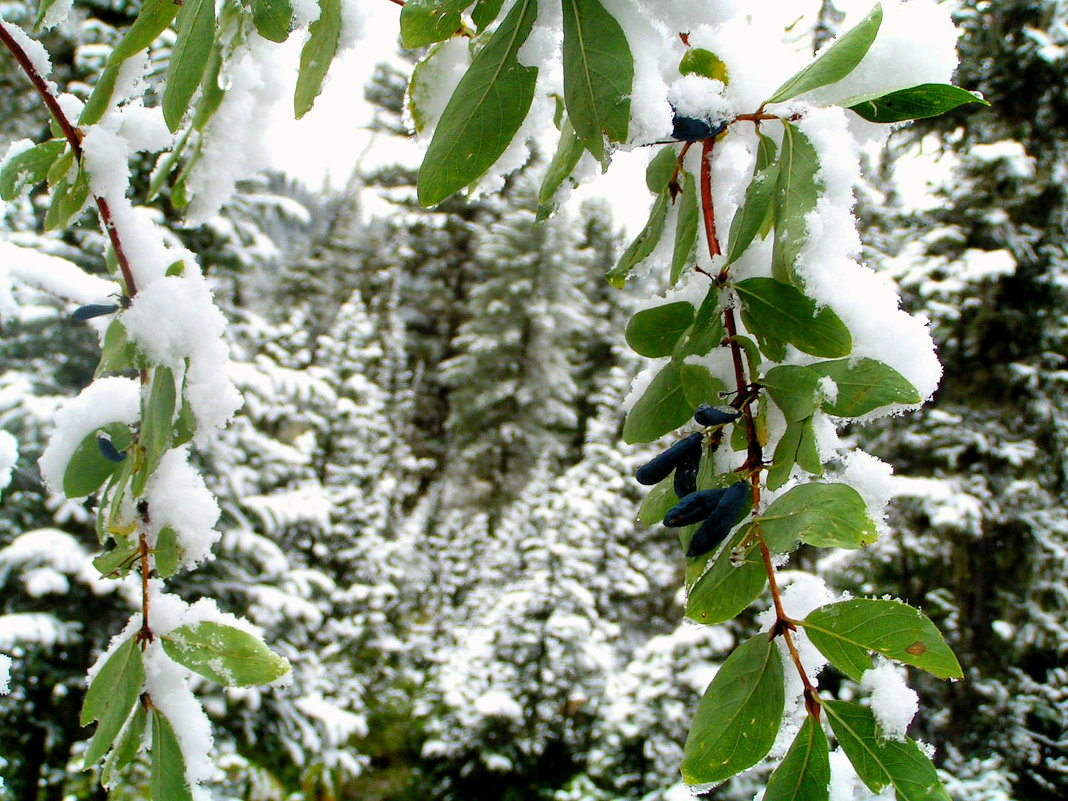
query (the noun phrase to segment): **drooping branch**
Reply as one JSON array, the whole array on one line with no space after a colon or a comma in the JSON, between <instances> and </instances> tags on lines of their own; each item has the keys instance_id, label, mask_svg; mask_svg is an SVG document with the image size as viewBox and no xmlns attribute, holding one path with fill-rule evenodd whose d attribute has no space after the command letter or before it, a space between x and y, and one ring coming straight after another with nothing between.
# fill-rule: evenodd
<instances>
[{"instance_id":1,"label":"drooping branch","mask_svg":"<svg viewBox=\"0 0 1068 801\"><path fill-rule=\"evenodd\" d=\"M60 105L50 85L21 45L11 33L6 24L0 22L0 40L12 55L20 68L28 78L66 138L77 161L81 164L83 156L82 142L83 134L68 117ZM132 298L136 293L137 289L135 281L109 206L106 200L94 193L94 198L102 223L111 243L126 286L127 294Z\"/></svg>"}]
</instances>

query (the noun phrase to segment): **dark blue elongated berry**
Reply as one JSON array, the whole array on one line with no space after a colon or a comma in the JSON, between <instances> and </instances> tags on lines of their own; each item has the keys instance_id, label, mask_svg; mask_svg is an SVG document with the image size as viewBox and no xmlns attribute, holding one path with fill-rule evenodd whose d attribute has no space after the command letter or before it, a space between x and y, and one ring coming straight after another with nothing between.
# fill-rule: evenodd
<instances>
[{"instance_id":1,"label":"dark blue elongated berry","mask_svg":"<svg viewBox=\"0 0 1068 801\"><path fill-rule=\"evenodd\" d=\"M709 120L679 115L677 112L673 112L673 124L672 137L677 140L695 142L716 136L726 128L726 122L713 126Z\"/></svg>"},{"instance_id":2,"label":"dark blue elongated berry","mask_svg":"<svg viewBox=\"0 0 1068 801\"><path fill-rule=\"evenodd\" d=\"M97 441L98 449L103 456L108 460L116 463L121 462L126 458L126 453L118 451L110 440L105 437L98 436Z\"/></svg>"},{"instance_id":3,"label":"dark blue elongated berry","mask_svg":"<svg viewBox=\"0 0 1068 801\"><path fill-rule=\"evenodd\" d=\"M694 420L700 425L707 427L724 425L737 419L741 414L738 410L733 410L726 412L706 404L701 404L696 410L694 416Z\"/></svg>"},{"instance_id":4,"label":"dark blue elongated berry","mask_svg":"<svg viewBox=\"0 0 1068 801\"><path fill-rule=\"evenodd\" d=\"M673 485L676 496L681 499L695 492L697 487L697 478L700 462L700 453L698 451L697 458L689 459L676 466L674 473Z\"/></svg>"},{"instance_id":5,"label":"dark blue elongated berry","mask_svg":"<svg viewBox=\"0 0 1068 801\"><path fill-rule=\"evenodd\" d=\"M708 518L714 511L727 491L726 489L710 489L691 493L684 497L665 515L664 524L669 527L681 527L694 524Z\"/></svg>"},{"instance_id":6,"label":"dark blue elongated berry","mask_svg":"<svg viewBox=\"0 0 1068 801\"><path fill-rule=\"evenodd\" d=\"M111 314L119 310L119 306L115 304L87 304L76 309L71 315L71 320L79 322L86 321L93 318L106 315Z\"/></svg>"},{"instance_id":7,"label":"dark blue elongated berry","mask_svg":"<svg viewBox=\"0 0 1068 801\"><path fill-rule=\"evenodd\" d=\"M636 470L635 476L639 483L649 486L657 484L669 475L681 463L695 455L699 460L701 445L702 433L694 433L676 443Z\"/></svg>"},{"instance_id":8,"label":"dark blue elongated berry","mask_svg":"<svg viewBox=\"0 0 1068 801\"><path fill-rule=\"evenodd\" d=\"M750 488L747 482L741 481L728 487L710 515L695 532L687 548L686 557L693 558L708 553L724 540L733 528L746 513L746 505Z\"/></svg>"}]
</instances>

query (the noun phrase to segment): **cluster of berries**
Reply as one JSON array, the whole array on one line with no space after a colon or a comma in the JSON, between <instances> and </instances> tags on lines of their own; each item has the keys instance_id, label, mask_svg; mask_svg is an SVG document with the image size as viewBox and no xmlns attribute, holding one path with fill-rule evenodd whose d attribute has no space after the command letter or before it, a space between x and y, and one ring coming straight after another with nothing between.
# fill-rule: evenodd
<instances>
[{"instance_id":1,"label":"cluster of berries","mask_svg":"<svg viewBox=\"0 0 1068 801\"><path fill-rule=\"evenodd\" d=\"M702 523L691 539L685 555L692 559L712 551L745 515L749 486L747 482L739 481L726 488L697 490L697 478L702 452L703 432L697 432L686 437L673 445L637 470L635 475L639 483L649 486L657 484L673 474L674 491L680 501L665 514L664 525L677 528ZM694 421L707 428L718 428L737 419L740 413L736 411L725 412L703 404L695 411Z\"/></svg>"}]
</instances>

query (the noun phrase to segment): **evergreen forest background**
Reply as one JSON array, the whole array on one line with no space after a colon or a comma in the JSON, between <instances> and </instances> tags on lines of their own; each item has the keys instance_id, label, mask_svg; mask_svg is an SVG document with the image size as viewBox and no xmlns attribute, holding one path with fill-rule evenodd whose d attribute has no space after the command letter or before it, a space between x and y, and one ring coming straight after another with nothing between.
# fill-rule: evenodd
<instances>
[{"instance_id":1,"label":"evergreen forest background","mask_svg":"<svg viewBox=\"0 0 1068 801\"><path fill-rule=\"evenodd\" d=\"M594 203L534 224L542 164L536 157L499 192L422 211L414 201L414 173L400 165L356 172L344 193L315 193L278 175L245 185L225 215L198 229L182 228L167 189L153 204L205 263L228 319L233 375L246 404L222 438L200 454L224 512L217 560L185 577L178 591L247 615L294 665L293 687L226 691L204 684L217 734L218 798L497 801L614 801L688 798L677 782L681 748L695 701L741 631L682 622L682 557L670 531L635 524L640 495L632 470L655 450L620 443L621 405L638 364L621 339L633 293L613 291L602 279L622 243L608 203ZM799 553L785 575L796 582L815 572L839 590L902 597L935 619L963 664L967 680L950 684L910 675L923 700L911 734L934 745L952 797L964 801L1051 801L1068 796L1068 363L1068 8L1056 0L963 0L960 84L982 91L995 105L983 112L964 111L898 131L858 200L870 264L900 285L907 307L930 318L946 373L938 394L922 412L845 432L894 466L901 479L888 536L861 552ZM36 466L56 406L88 382L96 360L94 335L68 320L73 305L16 281L17 312L0 319L0 427L20 441L20 460L0 501L0 651L14 657L11 694L0 699L0 772L12 799L102 798L95 777L78 771L88 732L77 725L86 668L135 603L91 567L96 541L86 506L48 497ZM78 81L135 13L127 0L87 0L47 41L60 80ZM41 235L44 207L31 196L0 207L0 240L41 248L101 274L101 236L90 218L64 236ZM47 123L22 77L3 61L0 65L0 139L38 135ZM404 72L383 65L366 90L381 137L403 137ZM927 203L906 205L895 191L894 167L921 154L951 168L951 177ZM759 769L708 794L711 799L752 799L763 786ZM841 20L828 0L813 46ZM4 18L25 23L35 9L3 2ZM139 798L133 786L111 795ZM145 191L152 163L138 177Z\"/></svg>"}]
</instances>

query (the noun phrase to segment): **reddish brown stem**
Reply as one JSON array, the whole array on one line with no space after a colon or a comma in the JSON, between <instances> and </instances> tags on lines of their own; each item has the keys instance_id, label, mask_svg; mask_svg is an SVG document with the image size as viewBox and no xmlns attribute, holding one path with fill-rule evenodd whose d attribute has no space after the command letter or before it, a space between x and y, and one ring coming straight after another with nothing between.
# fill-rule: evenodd
<instances>
[{"instance_id":1,"label":"reddish brown stem","mask_svg":"<svg viewBox=\"0 0 1068 801\"><path fill-rule=\"evenodd\" d=\"M715 220L711 187L711 161L715 140L713 136L702 141L702 154L700 172L701 196L704 223L709 252L713 258L721 253L720 247L716 233Z\"/></svg>"},{"instance_id":2,"label":"reddish brown stem","mask_svg":"<svg viewBox=\"0 0 1068 801\"><path fill-rule=\"evenodd\" d=\"M140 568L142 588L142 625L136 637L144 649L146 644L154 640L154 636L149 623L149 589L148 585L150 569L149 558L150 550L147 543L146 535L142 532L139 537Z\"/></svg>"},{"instance_id":3,"label":"reddish brown stem","mask_svg":"<svg viewBox=\"0 0 1068 801\"><path fill-rule=\"evenodd\" d=\"M0 24L0 41L8 49L39 95L65 136L76 159L81 163L83 155L82 144L82 133L69 119L59 104L48 83L20 44L10 33L4 24ZM132 298L137 290L130 266L114 223L109 206L104 198L94 195L103 226L112 244L126 287L128 295Z\"/></svg>"},{"instance_id":4,"label":"reddish brown stem","mask_svg":"<svg viewBox=\"0 0 1068 801\"><path fill-rule=\"evenodd\" d=\"M738 339L737 323L733 306L728 305L724 310L724 324L734 369L738 398L745 398L740 406L745 422L747 449L746 461L741 470L751 485L754 518L759 515L761 496L760 479L763 463L762 451L751 406L756 396L749 392L750 384ZM806 672L792 635L797 626L785 613L770 552L759 529L759 523L754 522L753 530L763 561L776 615L769 635L771 639L782 636L803 684L806 711L818 721L820 713L816 689ZM711 153L714 140L704 140L701 170L701 190L705 227L708 234L710 256L718 255L720 251L715 236L715 227L711 194ZM725 269L716 282L723 284L728 277Z\"/></svg>"}]
</instances>

